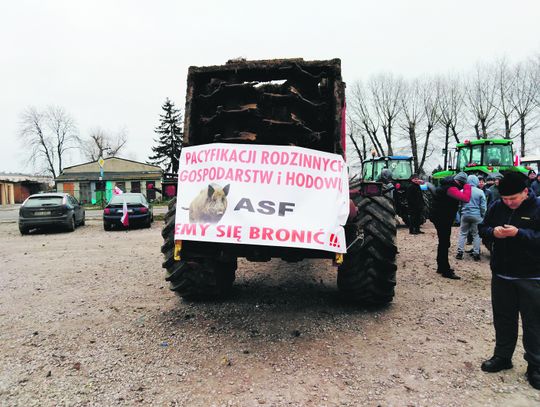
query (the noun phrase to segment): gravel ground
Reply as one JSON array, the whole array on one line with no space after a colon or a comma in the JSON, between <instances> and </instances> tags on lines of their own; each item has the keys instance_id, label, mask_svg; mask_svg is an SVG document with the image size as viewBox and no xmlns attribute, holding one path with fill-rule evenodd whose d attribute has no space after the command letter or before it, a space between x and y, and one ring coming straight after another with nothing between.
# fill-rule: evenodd
<instances>
[{"instance_id":1,"label":"gravel ground","mask_svg":"<svg viewBox=\"0 0 540 407\"><path fill-rule=\"evenodd\" d=\"M160 221L150 229L104 232L99 221L93 221L71 233L55 233L20 236L15 223L0 225L0 406L66 405L71 406L145 405L178 406L539 406L540 392L528 386L521 343L516 351L513 370L488 375L478 369L482 360L492 354L493 342L489 289L489 266L485 258L479 264L469 259L454 262L461 281L444 280L435 273L434 262L436 236L431 224L425 227L426 235L410 236L404 228L399 230L398 282L395 303L383 310L366 310L340 304L336 294L335 271L329 261L313 260L290 264L278 260L267 263L240 262L233 298L221 303L185 303L168 290L160 264Z\"/></svg>"}]
</instances>

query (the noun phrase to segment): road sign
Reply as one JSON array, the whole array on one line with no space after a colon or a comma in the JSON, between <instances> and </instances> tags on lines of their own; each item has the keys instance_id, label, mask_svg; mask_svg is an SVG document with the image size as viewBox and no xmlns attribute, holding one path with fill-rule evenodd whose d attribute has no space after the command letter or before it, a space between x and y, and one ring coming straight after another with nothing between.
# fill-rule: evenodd
<instances>
[{"instance_id":1,"label":"road sign","mask_svg":"<svg viewBox=\"0 0 540 407\"><path fill-rule=\"evenodd\" d=\"M103 168L104 164L104 160L101 156L98 161L99 166L102 168Z\"/></svg>"}]
</instances>

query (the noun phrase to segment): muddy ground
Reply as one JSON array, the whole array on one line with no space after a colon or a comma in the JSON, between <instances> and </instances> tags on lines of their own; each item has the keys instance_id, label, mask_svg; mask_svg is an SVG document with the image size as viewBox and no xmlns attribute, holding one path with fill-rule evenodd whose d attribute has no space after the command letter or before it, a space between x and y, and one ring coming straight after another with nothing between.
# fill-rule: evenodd
<instances>
[{"instance_id":1,"label":"muddy ground","mask_svg":"<svg viewBox=\"0 0 540 407\"><path fill-rule=\"evenodd\" d=\"M73 233L55 233L20 236L15 223L0 224L0 406L94 405L235 406L539 406L540 393L527 384L521 343L514 357L515 369L488 375L478 369L482 360L492 354L493 342L489 288L490 271L486 258L477 264L470 259L452 261L463 280L455 281L439 278L434 269L435 232L431 225L425 226L426 235L410 236L404 228L399 230L398 286L394 303L384 310L365 310L341 304L336 295L335 270L328 261L314 260L292 265L278 260L267 263L240 262L233 298L221 303L185 303L168 290L161 267L159 221L150 229L104 232L99 221L91 221Z\"/></svg>"}]
</instances>

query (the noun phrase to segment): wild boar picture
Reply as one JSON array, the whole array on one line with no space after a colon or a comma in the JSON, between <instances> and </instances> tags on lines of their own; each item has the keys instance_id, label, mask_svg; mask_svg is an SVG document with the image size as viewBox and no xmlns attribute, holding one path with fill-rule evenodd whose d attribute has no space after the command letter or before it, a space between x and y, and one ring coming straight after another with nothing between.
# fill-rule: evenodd
<instances>
[{"instance_id":1,"label":"wild boar picture","mask_svg":"<svg viewBox=\"0 0 540 407\"><path fill-rule=\"evenodd\" d=\"M208 185L208 187L201 190L199 194L194 198L189 207L189 219L190 223L218 223L223 216L227 208L227 195L229 191L229 184L224 187L214 183Z\"/></svg>"}]
</instances>

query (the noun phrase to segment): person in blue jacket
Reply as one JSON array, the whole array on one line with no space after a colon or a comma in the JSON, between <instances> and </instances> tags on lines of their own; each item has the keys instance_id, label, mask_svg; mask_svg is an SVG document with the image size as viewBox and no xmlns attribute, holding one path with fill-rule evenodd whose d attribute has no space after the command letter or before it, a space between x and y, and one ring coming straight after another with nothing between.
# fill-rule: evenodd
<instances>
[{"instance_id":1,"label":"person in blue jacket","mask_svg":"<svg viewBox=\"0 0 540 407\"><path fill-rule=\"evenodd\" d=\"M480 238L478 232L478 224L481 222L486 211L486 198L484 192L478 187L479 181L478 177L475 175L469 175L467 178L467 184L471 184L471 197L468 203L462 203L460 211L461 216L460 225L460 231L456 259L461 260L463 257L465 242L470 233L472 236L473 250L472 254L475 261L480 261Z\"/></svg>"},{"instance_id":2,"label":"person in blue jacket","mask_svg":"<svg viewBox=\"0 0 540 407\"><path fill-rule=\"evenodd\" d=\"M526 177L516 172L507 172L499 184L500 200L494 202L488 209L485 217L479 228L481 237L492 242L491 259L490 264L492 272L491 292L496 344L492 358L483 362L480 368L486 372L496 372L513 367L511 359L515 348L518 336L518 321L521 314L523 333L524 358L528 362L527 375L529 383L536 389L540 389L540 200L527 188Z\"/></svg>"}]
</instances>

